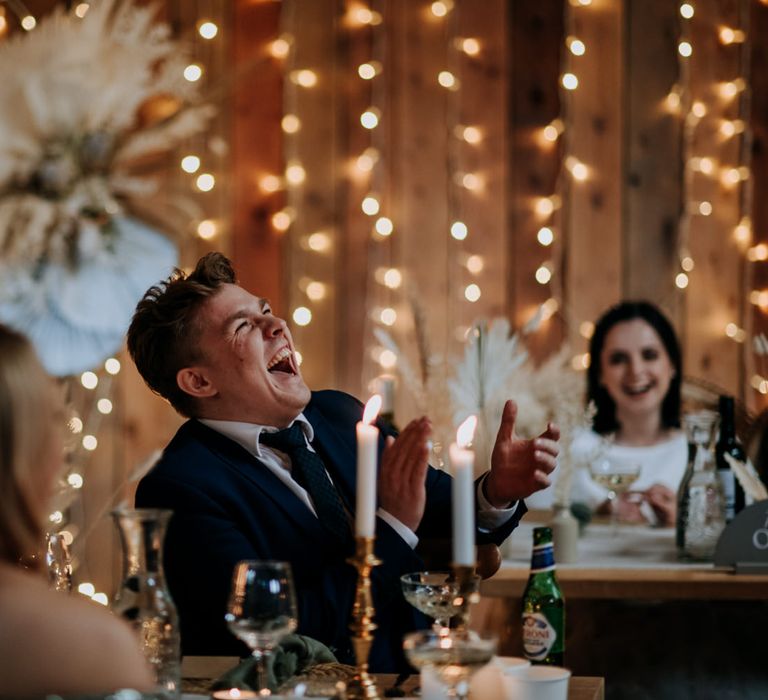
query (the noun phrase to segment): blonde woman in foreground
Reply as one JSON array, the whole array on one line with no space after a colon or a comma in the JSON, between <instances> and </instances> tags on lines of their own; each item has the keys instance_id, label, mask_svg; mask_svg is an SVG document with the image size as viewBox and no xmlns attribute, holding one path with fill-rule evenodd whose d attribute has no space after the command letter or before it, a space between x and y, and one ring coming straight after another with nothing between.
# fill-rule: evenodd
<instances>
[{"instance_id":1,"label":"blonde woman in foreground","mask_svg":"<svg viewBox=\"0 0 768 700\"><path fill-rule=\"evenodd\" d=\"M29 342L17 333L0 324L0 696L14 698L37 697L48 693L65 694L106 693L121 688L151 689L152 679L135 637L129 627L92 602L76 596L71 597L49 590L44 572L27 570L19 567L19 561L40 550L43 540L43 528L53 487L61 467L63 416L62 403L52 379L46 374Z\"/></svg>"}]
</instances>

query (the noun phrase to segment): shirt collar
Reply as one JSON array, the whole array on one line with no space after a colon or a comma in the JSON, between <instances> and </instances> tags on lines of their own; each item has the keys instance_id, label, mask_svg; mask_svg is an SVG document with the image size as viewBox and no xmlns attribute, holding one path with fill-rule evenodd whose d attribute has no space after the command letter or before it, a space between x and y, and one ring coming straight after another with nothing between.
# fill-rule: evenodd
<instances>
[{"instance_id":1,"label":"shirt collar","mask_svg":"<svg viewBox=\"0 0 768 700\"><path fill-rule=\"evenodd\" d=\"M262 449L260 438L262 432L277 432L281 429L272 426L236 421L206 419L202 418L198 421L238 443L257 458L262 458ZM285 428L291 427L296 422L300 423L307 442L311 443L314 438L314 429L302 412Z\"/></svg>"}]
</instances>

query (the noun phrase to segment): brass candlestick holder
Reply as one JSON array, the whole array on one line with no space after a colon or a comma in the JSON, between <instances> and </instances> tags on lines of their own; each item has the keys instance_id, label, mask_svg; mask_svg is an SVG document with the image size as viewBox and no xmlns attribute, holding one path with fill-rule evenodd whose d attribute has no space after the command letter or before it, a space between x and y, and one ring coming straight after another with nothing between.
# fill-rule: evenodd
<instances>
[{"instance_id":1,"label":"brass candlestick holder","mask_svg":"<svg viewBox=\"0 0 768 700\"><path fill-rule=\"evenodd\" d=\"M479 602L478 578L476 574L476 565L461 565L453 564L452 567L457 593L453 603L460 610L455 617L459 620L458 628L465 628L469 625L470 605Z\"/></svg>"},{"instance_id":2,"label":"brass candlestick holder","mask_svg":"<svg viewBox=\"0 0 768 700\"><path fill-rule=\"evenodd\" d=\"M370 649L373 639L372 633L377 627L373 620L375 612L372 600L370 576L371 569L382 563L373 553L375 537L356 536L356 555L348 560L358 571L358 575L355 601L352 612L352 623L350 627L356 660L357 672L347 686L346 697L350 700L379 700L380 696L375 682L368 672L368 662Z\"/></svg>"}]
</instances>

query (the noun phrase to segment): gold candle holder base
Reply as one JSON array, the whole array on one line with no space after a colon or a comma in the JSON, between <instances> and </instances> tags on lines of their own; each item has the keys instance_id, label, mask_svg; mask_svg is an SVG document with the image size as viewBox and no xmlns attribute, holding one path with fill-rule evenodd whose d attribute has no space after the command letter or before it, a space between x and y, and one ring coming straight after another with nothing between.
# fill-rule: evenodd
<instances>
[{"instance_id":1,"label":"gold candle holder base","mask_svg":"<svg viewBox=\"0 0 768 700\"><path fill-rule=\"evenodd\" d=\"M372 568L382 563L373 553L375 537L356 536L356 555L347 561L358 570L358 575L355 601L352 612L352 621L350 628L356 661L357 671L352 680L347 683L346 696L348 700L377 700L381 698L374 679L368 674L368 662L370 649L373 639L372 633L377 627L373 621L375 611L372 600L370 574Z\"/></svg>"},{"instance_id":2,"label":"gold candle holder base","mask_svg":"<svg viewBox=\"0 0 768 700\"><path fill-rule=\"evenodd\" d=\"M454 579L457 585L457 595L453 602L460 611L454 618L458 618L458 627L465 628L469 625L470 605L479 602L479 591L478 578L475 565L461 565L453 564L452 567Z\"/></svg>"}]
</instances>

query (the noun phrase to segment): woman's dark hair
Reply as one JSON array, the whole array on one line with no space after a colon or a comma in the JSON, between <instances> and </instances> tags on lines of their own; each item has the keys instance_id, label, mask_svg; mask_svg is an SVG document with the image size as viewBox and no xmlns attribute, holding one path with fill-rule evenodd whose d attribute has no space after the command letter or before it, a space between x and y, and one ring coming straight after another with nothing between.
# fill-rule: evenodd
<instances>
[{"instance_id":1,"label":"woman's dark hair","mask_svg":"<svg viewBox=\"0 0 768 700\"><path fill-rule=\"evenodd\" d=\"M601 356L607 334L618 323L639 319L649 324L659 335L674 368L675 372L661 407L661 423L664 428L680 427L681 381L683 375L681 353L676 334L671 324L657 307L647 301L624 301L610 308L597 322L590 343L590 364L587 375L587 401L594 401L596 408L596 413L593 419L593 428L596 433L603 434L614 432L620 427L616 418L615 403L601 383Z\"/></svg>"}]
</instances>

